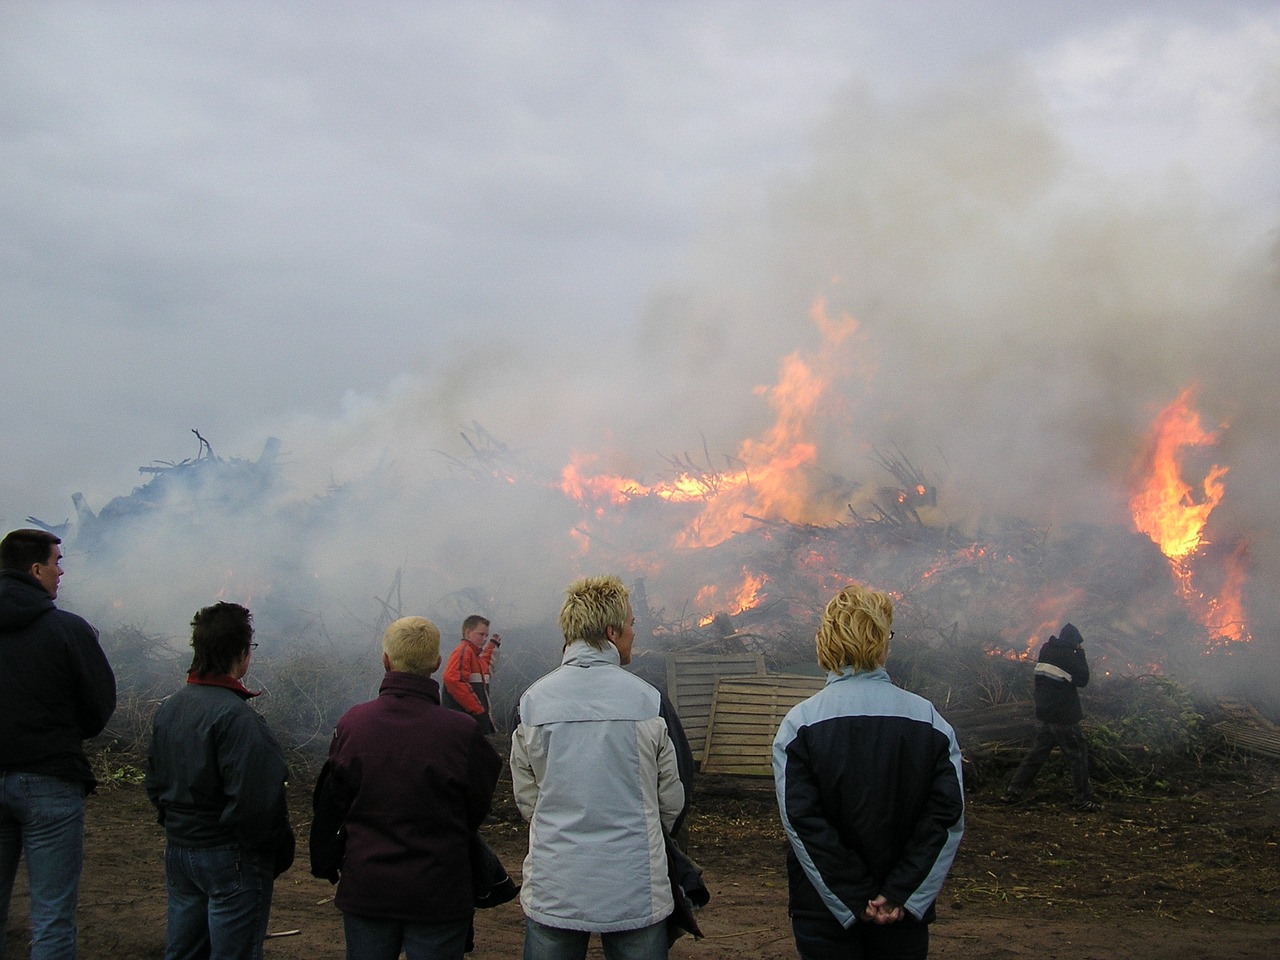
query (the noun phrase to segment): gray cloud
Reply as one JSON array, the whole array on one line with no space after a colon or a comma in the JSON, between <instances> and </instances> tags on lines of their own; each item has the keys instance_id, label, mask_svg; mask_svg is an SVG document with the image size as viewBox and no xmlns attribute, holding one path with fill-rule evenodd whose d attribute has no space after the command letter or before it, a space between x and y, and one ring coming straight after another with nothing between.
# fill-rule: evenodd
<instances>
[{"instance_id":1,"label":"gray cloud","mask_svg":"<svg viewBox=\"0 0 1280 960\"><path fill-rule=\"evenodd\" d=\"M1275 14L1263 4L1098 5L816 4L783 13L775 4L435 4L182 6L7 5L0 71L13 95L0 102L0 207L9 226L0 273L6 341L3 386L11 442L25 467L0 479L0 515L12 527L28 514L61 521L78 489L98 508L139 482L138 464L190 456L194 426L225 456L254 457L267 435L284 440L282 526L248 518L212 533L187 557L191 514L145 532L109 589L176 630L219 582L250 595L275 576L283 540L335 605L352 609L382 591L398 568L423 603L470 582L539 610L579 562L569 533L583 518L558 492L534 483L503 495L454 477L470 453L459 432L478 421L539 477L554 477L576 452L600 454L599 467L654 482L675 453L724 459L767 430L773 413L754 387L775 382L785 357L820 352L812 305L859 323L816 432L819 476L874 486L873 449L899 447L945 479L943 511L959 525L1010 514L1045 523L1124 523L1126 477L1155 412L1193 382L1207 422L1228 424L1214 453L1231 465L1220 536L1253 538L1259 606L1272 616L1277 591L1276 515L1266 496L1275 458L1276 168ZM624 546L655 548L641 523L608 530ZM190 569L189 587L163 572Z\"/></svg>"}]
</instances>

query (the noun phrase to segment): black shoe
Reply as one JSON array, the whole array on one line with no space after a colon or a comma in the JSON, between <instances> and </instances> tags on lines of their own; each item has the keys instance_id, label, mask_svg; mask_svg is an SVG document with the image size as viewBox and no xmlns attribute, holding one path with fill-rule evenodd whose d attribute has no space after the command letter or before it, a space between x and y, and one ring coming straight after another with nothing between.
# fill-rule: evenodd
<instances>
[{"instance_id":1,"label":"black shoe","mask_svg":"<svg viewBox=\"0 0 1280 960\"><path fill-rule=\"evenodd\" d=\"M1071 804L1072 809L1078 812L1094 813L1102 811L1102 805L1092 800L1085 800L1083 801L1076 801Z\"/></svg>"},{"instance_id":2,"label":"black shoe","mask_svg":"<svg viewBox=\"0 0 1280 960\"><path fill-rule=\"evenodd\" d=\"M1000 797L1000 802L1007 805L1012 805L1022 802L1022 794L1007 789Z\"/></svg>"}]
</instances>

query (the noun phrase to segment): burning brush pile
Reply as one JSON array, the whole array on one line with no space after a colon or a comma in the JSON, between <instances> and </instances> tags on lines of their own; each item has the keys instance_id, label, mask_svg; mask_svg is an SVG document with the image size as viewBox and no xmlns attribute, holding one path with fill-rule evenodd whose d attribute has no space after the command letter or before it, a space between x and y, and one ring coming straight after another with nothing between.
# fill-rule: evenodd
<instances>
[{"instance_id":1,"label":"burning brush pile","mask_svg":"<svg viewBox=\"0 0 1280 960\"><path fill-rule=\"evenodd\" d=\"M423 611L445 625L479 609L498 620L509 640L527 632L531 642L506 649L496 699L510 698L557 659L553 613L541 592L533 615L507 594L507 585L527 583L534 567L557 587L584 573L615 572L631 582L641 640L638 668L662 685L665 653L760 653L773 673L813 670L813 634L825 601L847 582L862 581L896 597L896 641L891 663L895 679L953 710L996 705L1027 695L1030 660L1039 644L1068 619L1082 629L1096 679L1162 677L1193 686L1209 673L1249 681L1254 644L1247 617L1248 544L1210 544L1204 532L1226 491L1227 467L1217 464L1188 481L1187 452L1211 447L1216 434L1202 426L1190 389L1173 399L1151 424L1145 448L1135 452L1127 500L1130 523L1053 526L1012 517L962 524L949 521L948 491L928 467L896 447L864 447L870 480L851 480L825 468L818 437L831 434L831 386L844 367L838 347L853 335L855 323L818 314L823 350L784 358L777 383L757 390L774 412L771 426L716 464L711 454L671 457L662 477L646 480L606 469L601 455L576 455L556 470L537 469L477 424L463 434L463 456L442 455L449 477L415 484L409 494L379 476L334 487L304 503L279 497L280 443L269 440L259 461L222 460L201 436L197 458L150 468L151 482L93 514L80 497L74 552L102 563L85 581L113 583L120 617L180 588L179 578L145 571L131 583L124 578L151 556L167 561L178 539L192 539L190 566L210 558L191 594L175 600L182 615L209 601L210 583L222 576L224 595L254 608L265 662L304 663L319 676L336 673L316 658L327 646L362 664L388 618ZM510 558L503 577L478 539L482 525L463 515L464 538L440 542L407 578L436 592L403 610L399 598L402 568L385 566L425 541L442 540L443 516L462 514L464 502L508 519L502 537L514 526L538 531ZM326 687L299 695L316 706L313 738L327 736L327 717L377 688L363 671L357 692ZM371 600L367 583L351 589L351 570L373 567L394 582L391 590ZM334 610L353 617L358 626L335 629ZM465 561L483 555L485 581Z\"/></svg>"}]
</instances>

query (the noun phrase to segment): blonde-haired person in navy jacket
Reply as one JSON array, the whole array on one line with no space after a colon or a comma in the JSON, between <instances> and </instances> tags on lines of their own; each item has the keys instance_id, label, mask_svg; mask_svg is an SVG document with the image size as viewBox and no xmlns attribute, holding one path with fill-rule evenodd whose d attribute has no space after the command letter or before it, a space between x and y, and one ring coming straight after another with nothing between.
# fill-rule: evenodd
<instances>
[{"instance_id":1,"label":"blonde-haired person in navy jacket","mask_svg":"<svg viewBox=\"0 0 1280 960\"><path fill-rule=\"evenodd\" d=\"M855 584L846 587L828 604L816 637L818 663L828 672L824 689L792 709L781 724L772 749L778 805L788 838L789 911L798 952L806 960L852 956L920 960L928 955L928 925L935 917L935 902L962 837L964 805L960 752L953 730L929 701L893 685L884 667L889 651L893 609L891 597Z\"/></svg>"}]
</instances>

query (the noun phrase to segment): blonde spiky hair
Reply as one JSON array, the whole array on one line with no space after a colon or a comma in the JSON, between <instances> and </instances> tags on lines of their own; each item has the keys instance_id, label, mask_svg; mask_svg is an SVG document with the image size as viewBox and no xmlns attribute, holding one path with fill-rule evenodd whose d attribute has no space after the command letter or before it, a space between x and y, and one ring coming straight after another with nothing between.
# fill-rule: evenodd
<instances>
[{"instance_id":1,"label":"blonde spiky hair","mask_svg":"<svg viewBox=\"0 0 1280 960\"><path fill-rule=\"evenodd\" d=\"M629 592L616 576L594 576L575 581L566 589L566 598L559 615L559 624L565 638L565 647L576 641L585 641L602 650L609 642L606 633L608 626L621 631L627 621L630 608Z\"/></svg>"}]
</instances>

